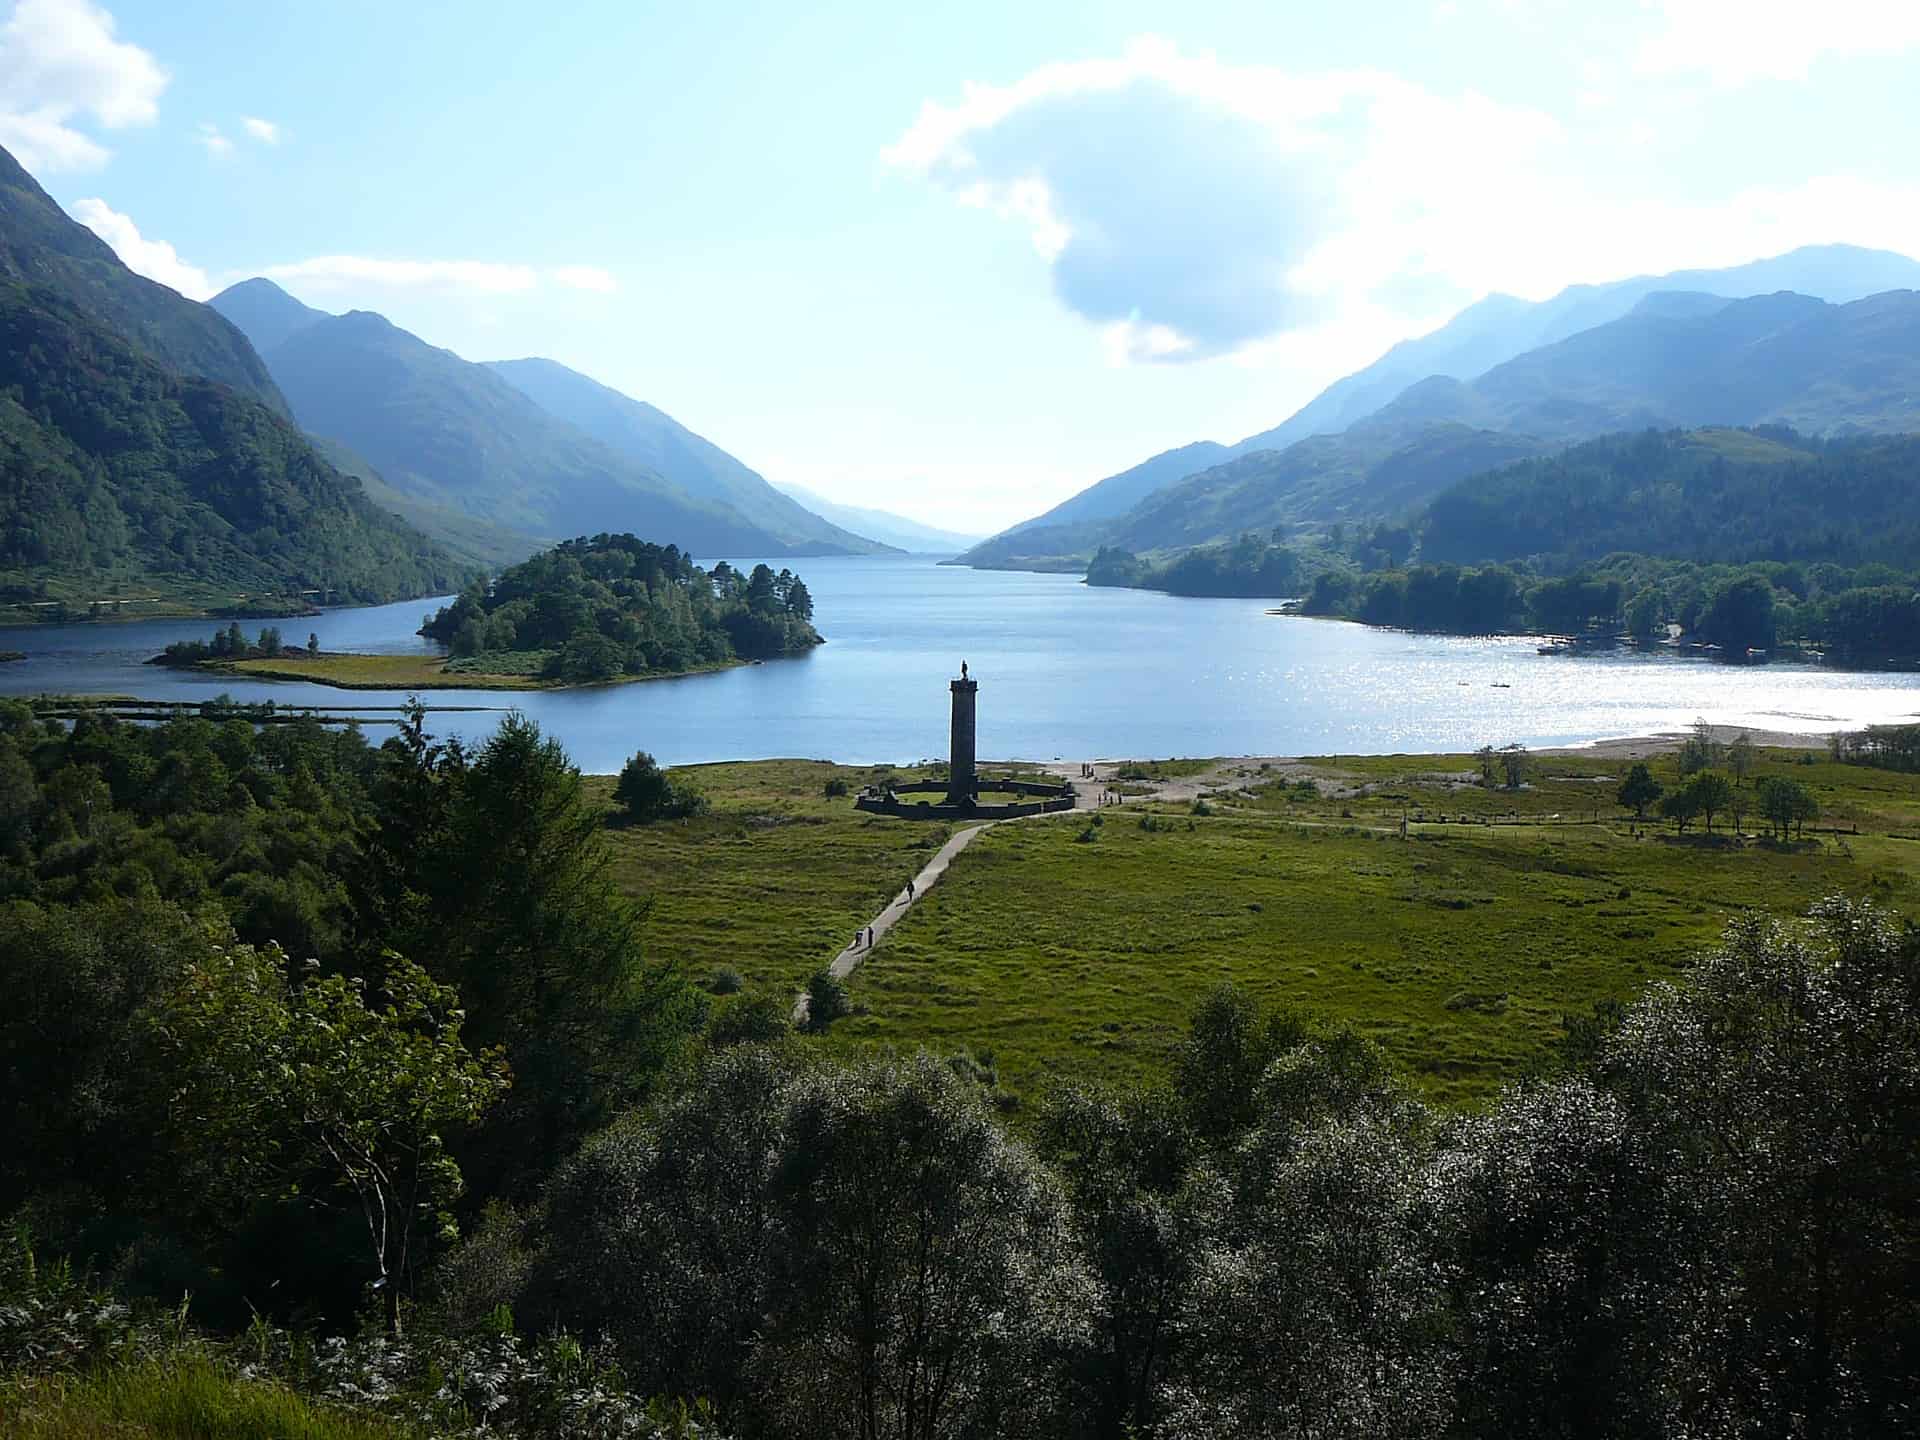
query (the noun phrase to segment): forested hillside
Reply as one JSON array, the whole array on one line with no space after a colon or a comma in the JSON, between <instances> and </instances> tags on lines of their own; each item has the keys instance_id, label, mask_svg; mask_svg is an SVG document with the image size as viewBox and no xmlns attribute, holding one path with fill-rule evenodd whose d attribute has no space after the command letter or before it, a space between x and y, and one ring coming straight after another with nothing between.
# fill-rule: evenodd
<instances>
[{"instance_id":1,"label":"forested hillside","mask_svg":"<svg viewBox=\"0 0 1920 1440\"><path fill-rule=\"evenodd\" d=\"M1433 499L1420 525L1422 558L1463 563L1536 557L1550 567L1565 568L1621 551L1710 563L1770 559L1855 565L1875 561L1907 569L1920 557L1920 438L1906 436L1821 440L1776 427L1756 432L1727 430L1655 431L1606 437L1546 458L1527 460L1466 479Z\"/></svg>"},{"instance_id":2,"label":"forested hillside","mask_svg":"<svg viewBox=\"0 0 1920 1440\"><path fill-rule=\"evenodd\" d=\"M207 602L239 592L286 595L315 589L345 600L376 602L452 588L461 574L452 559L398 519L369 504L356 485L322 461L295 427L260 401L206 380L177 375L62 296L44 288L0 281L0 345L8 382L0 388L0 579L15 599L39 596L75 600L121 594L129 586Z\"/></svg>"},{"instance_id":3,"label":"forested hillside","mask_svg":"<svg viewBox=\"0 0 1920 1440\"><path fill-rule=\"evenodd\" d=\"M287 406L262 362L239 329L210 308L130 271L91 230L69 218L8 152L0 148L0 277L49 290L115 331L172 371L218 381L255 398L283 415Z\"/></svg>"},{"instance_id":4,"label":"forested hillside","mask_svg":"<svg viewBox=\"0 0 1920 1440\"><path fill-rule=\"evenodd\" d=\"M658 546L624 534L570 541L503 572L491 585L476 583L424 624L420 633L449 647L455 660L509 656L538 657L542 673L570 683L685 671L738 659L760 659L800 653L822 641L811 622L814 604L803 582L787 569L776 574L764 563L745 576L723 560L708 573L675 546Z\"/></svg>"}]
</instances>

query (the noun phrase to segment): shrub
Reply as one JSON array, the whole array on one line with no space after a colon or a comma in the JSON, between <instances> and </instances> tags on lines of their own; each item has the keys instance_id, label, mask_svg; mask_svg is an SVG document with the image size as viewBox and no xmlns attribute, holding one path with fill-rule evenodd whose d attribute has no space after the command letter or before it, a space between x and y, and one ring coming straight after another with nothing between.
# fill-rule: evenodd
<instances>
[{"instance_id":1,"label":"shrub","mask_svg":"<svg viewBox=\"0 0 1920 1440\"><path fill-rule=\"evenodd\" d=\"M684 818L705 813L709 807L705 798L686 781L673 781L648 752L639 751L630 759L620 773L614 792L616 801L623 806L634 821L644 823L665 819Z\"/></svg>"},{"instance_id":2,"label":"shrub","mask_svg":"<svg viewBox=\"0 0 1920 1440\"><path fill-rule=\"evenodd\" d=\"M843 798L849 794L849 786L847 781L843 778L835 776L826 781L824 787L824 794L826 798Z\"/></svg>"},{"instance_id":3,"label":"shrub","mask_svg":"<svg viewBox=\"0 0 1920 1440\"><path fill-rule=\"evenodd\" d=\"M790 1025L788 1004L775 995L760 994L739 997L718 1008L707 1030L708 1041L715 1046L773 1043L789 1033Z\"/></svg>"},{"instance_id":4,"label":"shrub","mask_svg":"<svg viewBox=\"0 0 1920 1440\"><path fill-rule=\"evenodd\" d=\"M812 976L808 984L808 1029L823 1032L835 1020L850 1014L852 1007L844 984L823 967Z\"/></svg>"},{"instance_id":5,"label":"shrub","mask_svg":"<svg viewBox=\"0 0 1920 1440\"><path fill-rule=\"evenodd\" d=\"M708 980L706 988L714 995L731 995L739 992L743 987L743 978L738 970L730 966L720 966L715 968Z\"/></svg>"}]
</instances>

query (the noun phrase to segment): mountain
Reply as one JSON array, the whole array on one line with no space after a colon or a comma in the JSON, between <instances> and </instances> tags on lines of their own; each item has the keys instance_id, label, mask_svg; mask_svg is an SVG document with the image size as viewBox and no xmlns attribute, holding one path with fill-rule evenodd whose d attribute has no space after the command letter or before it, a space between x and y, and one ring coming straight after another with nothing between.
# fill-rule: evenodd
<instances>
[{"instance_id":1,"label":"mountain","mask_svg":"<svg viewBox=\"0 0 1920 1440\"><path fill-rule=\"evenodd\" d=\"M1471 474L1541 452L1547 447L1534 437L1448 423L1404 425L1369 420L1338 435L1315 436L1278 451L1257 451L1195 475L1153 494L1125 515L1101 524L1098 542L1137 552L1182 548L1231 539L1240 533L1401 513L1419 506L1443 488Z\"/></svg>"},{"instance_id":2,"label":"mountain","mask_svg":"<svg viewBox=\"0 0 1920 1440\"><path fill-rule=\"evenodd\" d=\"M1523 433L1562 444L1627 429L1784 424L1813 434L1920 431L1920 293L1904 289L1838 305L1788 292L1733 301L1695 294L1649 296L1628 315L1503 363L1468 383L1437 376L1418 383L1373 417L1373 423L1445 422Z\"/></svg>"},{"instance_id":3,"label":"mountain","mask_svg":"<svg viewBox=\"0 0 1920 1440\"><path fill-rule=\"evenodd\" d=\"M1468 307L1437 331L1399 343L1374 363L1334 383L1281 424L1228 446L1206 441L1166 452L1094 485L1044 514L991 538L960 558L963 563L987 565L1015 564L1064 553L1046 546L1098 533L1086 523L1116 518L1152 493L1198 472L1260 450L1281 450L1312 435L1337 434L1395 401L1408 388L1435 376L1467 381L1525 353L1626 316L1651 296L1684 292L1734 299L1788 290L1842 304L1891 290L1920 287L1920 262L1900 254L1844 245L1809 246L1779 256L1720 270L1692 270L1568 288L1540 303L1495 293ZM1050 536L1033 533L1038 527L1064 527Z\"/></svg>"},{"instance_id":4,"label":"mountain","mask_svg":"<svg viewBox=\"0 0 1920 1440\"><path fill-rule=\"evenodd\" d=\"M265 324L261 340L281 335L263 354L301 426L362 456L386 485L412 503L423 524L441 512L452 512L528 539L629 531L705 555L784 555L835 547L795 544L751 522L723 501L693 496L654 470L614 450L547 411L492 369L433 346L370 311L306 319L265 293L266 281L252 281L224 292L210 303L242 324Z\"/></svg>"},{"instance_id":5,"label":"mountain","mask_svg":"<svg viewBox=\"0 0 1920 1440\"><path fill-rule=\"evenodd\" d=\"M1873 436L1821 441L1784 428L1754 431L1712 428L1610 436L1468 478L1435 497L1420 523L1422 560L1463 564L1542 558L1551 569L1570 569L1621 551L1719 564L1763 560L1856 565L1875 561L1909 569L1920 550L1920 508L1915 505L1915 477L1920 474L1920 435Z\"/></svg>"},{"instance_id":6,"label":"mountain","mask_svg":"<svg viewBox=\"0 0 1920 1440\"><path fill-rule=\"evenodd\" d=\"M1218 542L1250 530L1407 514L1468 475L1615 431L1782 424L1815 435L1920 431L1920 293L1899 290L1838 306L1791 292L1732 301L1688 292L1645 296L1630 314L1508 361L1469 382L1430 376L1340 434L1314 436L1277 451L1256 451L1163 488L1085 539L1139 553Z\"/></svg>"},{"instance_id":7,"label":"mountain","mask_svg":"<svg viewBox=\"0 0 1920 1440\"><path fill-rule=\"evenodd\" d=\"M236 283L213 298L209 305L239 327L261 355L275 348L298 332L332 317L329 313L305 305L270 280L256 278Z\"/></svg>"},{"instance_id":8,"label":"mountain","mask_svg":"<svg viewBox=\"0 0 1920 1440\"><path fill-rule=\"evenodd\" d=\"M130 271L92 231L69 218L8 152L0 148L0 279L12 280L66 300L120 335L171 371L221 382L284 415L289 411L264 364L238 328L213 310Z\"/></svg>"},{"instance_id":9,"label":"mountain","mask_svg":"<svg viewBox=\"0 0 1920 1440\"><path fill-rule=\"evenodd\" d=\"M357 485L322 460L293 424L261 401L200 376L179 374L55 289L0 279L0 359L9 384L0 394L0 586L16 601L42 596L77 602L155 591L211 607L248 595L330 591L347 600L377 602L448 590L460 584L461 566L402 521L370 504Z\"/></svg>"},{"instance_id":10,"label":"mountain","mask_svg":"<svg viewBox=\"0 0 1920 1440\"><path fill-rule=\"evenodd\" d=\"M1241 451L1280 448L1308 435L1338 431L1386 405L1408 386L1435 374L1469 380L1515 357L1628 315L1648 297L1661 292L1693 292L1730 299L1790 291L1840 304L1892 290L1920 287L1920 261L1892 252L1845 245L1819 245L1724 269L1679 271L1598 284L1574 285L1539 303L1496 293L1483 299L1431 334L1399 343L1372 365L1335 383L1282 424L1239 442Z\"/></svg>"},{"instance_id":11,"label":"mountain","mask_svg":"<svg viewBox=\"0 0 1920 1440\"><path fill-rule=\"evenodd\" d=\"M797 485L782 485L778 487L813 512L854 533L893 548L919 554L954 555L979 541L982 537L943 530L888 511L837 503Z\"/></svg>"},{"instance_id":12,"label":"mountain","mask_svg":"<svg viewBox=\"0 0 1920 1440\"><path fill-rule=\"evenodd\" d=\"M548 359L485 362L487 367L548 412L621 455L661 475L693 496L723 503L791 548L813 548L836 553L857 553L877 548L867 539L825 519L778 490L742 462L657 409Z\"/></svg>"}]
</instances>

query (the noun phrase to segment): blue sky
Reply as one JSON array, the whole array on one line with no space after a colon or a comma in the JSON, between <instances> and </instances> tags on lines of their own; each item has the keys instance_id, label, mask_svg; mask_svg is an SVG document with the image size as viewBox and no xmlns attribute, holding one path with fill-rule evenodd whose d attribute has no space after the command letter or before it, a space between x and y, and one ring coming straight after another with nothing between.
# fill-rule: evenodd
<instances>
[{"instance_id":1,"label":"blue sky","mask_svg":"<svg viewBox=\"0 0 1920 1440\"><path fill-rule=\"evenodd\" d=\"M1324 6L1281 0L903 6L874 0L789 6L393 0L0 0L0 140L136 267L197 295L260 272L322 309L370 308L473 360L546 354L662 407L776 480L976 532L1000 528L1156 451L1203 437L1229 441L1277 423L1325 384L1492 289L1540 298L1568 283L1751 258L1834 239L1920 254L1920 4L1912 0L1451 0Z\"/></svg>"}]
</instances>

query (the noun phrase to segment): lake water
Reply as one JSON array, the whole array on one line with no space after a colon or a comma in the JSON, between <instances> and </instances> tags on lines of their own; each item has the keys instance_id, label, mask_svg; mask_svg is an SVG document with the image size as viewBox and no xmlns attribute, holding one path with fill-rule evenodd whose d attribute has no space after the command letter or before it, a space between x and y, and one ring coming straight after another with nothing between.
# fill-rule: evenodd
<instances>
[{"instance_id":1,"label":"lake water","mask_svg":"<svg viewBox=\"0 0 1920 1440\"><path fill-rule=\"evenodd\" d=\"M428 692L429 704L486 707L432 717L436 732L483 737L509 704L535 718L587 771L613 772L638 748L667 763L796 756L851 762L908 761L946 754L947 680L965 659L979 684L979 754L995 759L1463 751L1517 741L1534 747L1681 729L1698 717L1761 729L1813 732L1909 720L1920 714L1920 674L1849 672L1795 664L1748 666L1625 651L1579 657L1539 656L1531 639L1433 637L1267 614L1268 602L1170 597L1149 592L1087 588L1074 576L964 570L905 556L787 561L806 578L827 643L806 657L681 679L559 692ZM0 647L27 650L29 660L0 665L0 694L118 694L196 702L221 694L350 712L404 701L405 692L348 692L307 684L247 681L144 666L168 641L209 635L212 621L157 621L0 630ZM413 632L435 601L418 601L282 623L290 642L314 630L327 650L429 652Z\"/></svg>"}]
</instances>

